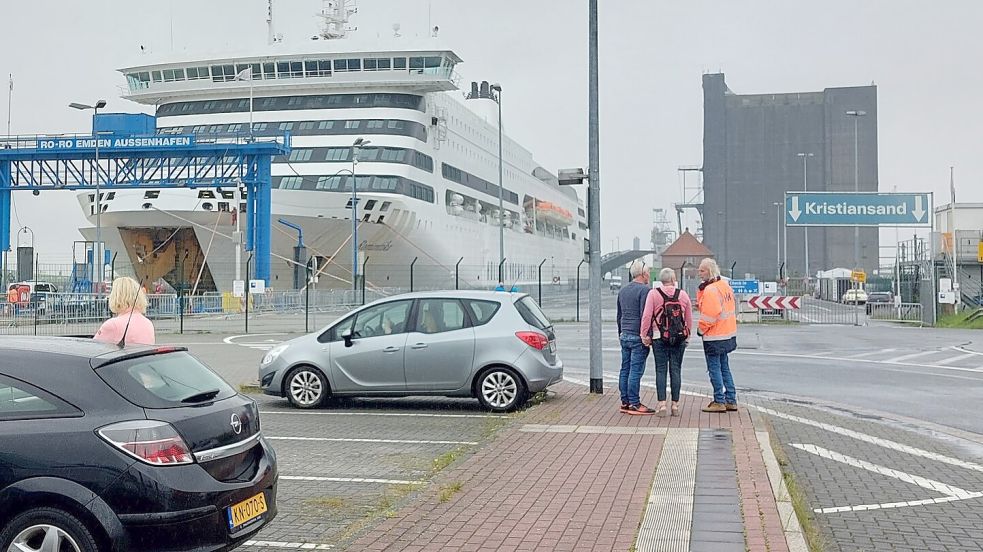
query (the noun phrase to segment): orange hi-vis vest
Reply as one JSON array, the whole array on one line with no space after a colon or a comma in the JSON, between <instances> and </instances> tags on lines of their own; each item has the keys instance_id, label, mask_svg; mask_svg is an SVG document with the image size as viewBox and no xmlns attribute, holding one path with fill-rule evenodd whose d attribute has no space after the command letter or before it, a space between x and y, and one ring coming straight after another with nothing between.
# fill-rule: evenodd
<instances>
[{"instance_id":1,"label":"orange hi-vis vest","mask_svg":"<svg viewBox=\"0 0 983 552\"><path fill-rule=\"evenodd\" d=\"M736 305L733 291L727 282L721 278L698 291L697 298L700 315L698 325L705 341L722 341L735 337L737 332Z\"/></svg>"}]
</instances>

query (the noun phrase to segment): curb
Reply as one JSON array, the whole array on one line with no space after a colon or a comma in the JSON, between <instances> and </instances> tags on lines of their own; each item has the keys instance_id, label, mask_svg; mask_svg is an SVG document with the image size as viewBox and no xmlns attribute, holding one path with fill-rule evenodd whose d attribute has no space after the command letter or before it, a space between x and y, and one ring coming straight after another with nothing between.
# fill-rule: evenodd
<instances>
[{"instance_id":1,"label":"curb","mask_svg":"<svg viewBox=\"0 0 983 552\"><path fill-rule=\"evenodd\" d=\"M794 509L776 457L771 447L769 433L765 431L756 431L755 433L763 456L768 476L780 515L787 544L790 552L810 552Z\"/></svg>"}]
</instances>

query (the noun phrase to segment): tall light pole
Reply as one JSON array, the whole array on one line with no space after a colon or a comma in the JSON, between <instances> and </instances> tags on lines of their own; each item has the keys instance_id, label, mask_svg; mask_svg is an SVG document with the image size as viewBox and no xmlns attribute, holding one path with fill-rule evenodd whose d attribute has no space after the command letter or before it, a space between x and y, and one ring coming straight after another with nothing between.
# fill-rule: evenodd
<instances>
[{"instance_id":1,"label":"tall light pole","mask_svg":"<svg viewBox=\"0 0 983 552\"><path fill-rule=\"evenodd\" d=\"M357 187L356 166L358 161L357 157L359 148L369 145L371 141L361 138L357 138L352 145L352 196L351 200L352 208L352 272L353 276L352 280L354 292L358 290L358 237L357 230L358 226L357 195Z\"/></svg>"},{"instance_id":2,"label":"tall light pole","mask_svg":"<svg viewBox=\"0 0 983 552\"><path fill-rule=\"evenodd\" d=\"M867 114L865 111L859 110L846 111L846 115L854 118L854 181L855 187L854 192L859 192L859 119ZM859 249L859 226L854 226L854 270L859 269L860 260Z\"/></svg>"},{"instance_id":3,"label":"tall light pole","mask_svg":"<svg viewBox=\"0 0 983 552\"><path fill-rule=\"evenodd\" d=\"M600 343L602 342L601 321L601 269L600 250L601 244L600 221L599 133L598 41L597 0L589 0L589 145L588 196L589 254L589 337L591 345L589 352L589 388L591 393L603 394L603 369Z\"/></svg>"},{"instance_id":4,"label":"tall light pole","mask_svg":"<svg viewBox=\"0 0 983 552\"><path fill-rule=\"evenodd\" d=\"M501 96L502 88L499 83L495 83L491 86L491 90L497 92L495 99L498 107L498 111L499 173L498 199L499 207L499 217L498 221L499 227L499 281L504 282L502 273L505 256L504 251L504 218L503 195L504 182L503 157L503 137Z\"/></svg>"},{"instance_id":5,"label":"tall light pole","mask_svg":"<svg viewBox=\"0 0 983 552\"><path fill-rule=\"evenodd\" d=\"M783 204L778 202L772 202L776 209L776 256L777 280L781 280L781 228L782 210Z\"/></svg>"},{"instance_id":6,"label":"tall light pole","mask_svg":"<svg viewBox=\"0 0 983 552\"><path fill-rule=\"evenodd\" d=\"M803 227L804 233L804 263L805 269L804 274L807 282L811 275L809 264L809 253L808 226ZM809 157L813 157L814 153L800 152L796 155L801 158L803 162L803 191L808 192L807 167L807 161Z\"/></svg>"},{"instance_id":7,"label":"tall light pole","mask_svg":"<svg viewBox=\"0 0 983 552\"><path fill-rule=\"evenodd\" d=\"M69 107L81 110L93 109L94 164L95 173L94 177L95 191L96 233L94 260L97 264L96 275L98 283L97 288L97 294L101 294L104 281L104 267L103 250L101 230L101 204L99 158L99 138L98 133L95 127L95 121L99 109L104 108L107 104L106 100L99 99L94 105L83 104L74 102L69 104Z\"/></svg>"}]
</instances>

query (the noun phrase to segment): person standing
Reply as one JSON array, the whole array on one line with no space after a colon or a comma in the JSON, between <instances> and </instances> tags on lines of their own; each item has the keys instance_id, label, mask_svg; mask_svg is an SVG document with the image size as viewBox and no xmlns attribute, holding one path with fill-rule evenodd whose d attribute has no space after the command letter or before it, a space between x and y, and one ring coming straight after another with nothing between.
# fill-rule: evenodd
<instances>
[{"instance_id":1,"label":"person standing","mask_svg":"<svg viewBox=\"0 0 983 552\"><path fill-rule=\"evenodd\" d=\"M619 291L617 303L617 324L622 356L621 368L619 378L619 387L621 398L621 412L634 415L648 415L656 413L640 402L640 382L644 371L649 349L641 340L641 322L646 300L650 289L649 284L650 278L649 271L644 262L635 260L629 267L631 282Z\"/></svg>"},{"instance_id":2,"label":"person standing","mask_svg":"<svg viewBox=\"0 0 983 552\"><path fill-rule=\"evenodd\" d=\"M135 279L128 277L115 278L112 284L112 289L108 297L109 309L115 316L105 321L93 337L93 340L121 345L140 344L151 345L155 344L155 333L153 323L144 316L148 303L146 295L139 283Z\"/></svg>"},{"instance_id":3,"label":"person standing","mask_svg":"<svg viewBox=\"0 0 983 552\"><path fill-rule=\"evenodd\" d=\"M706 258L701 261L698 271L701 282L697 296L697 302L700 313L698 324L698 333L702 338L710 382L713 388L713 400L701 410L705 412L716 412L737 411L736 390L729 365L728 354L736 349L736 308L733 290L726 281L721 278L719 267L714 259Z\"/></svg>"},{"instance_id":4,"label":"person standing","mask_svg":"<svg viewBox=\"0 0 983 552\"><path fill-rule=\"evenodd\" d=\"M691 331L693 320L691 299L685 291L678 287L675 272L672 268L663 268L659 274L660 286L649 291L642 316L641 335L644 345L652 347L656 370L657 392L658 403L655 410L656 414L664 416L667 412L666 399L666 386L668 373L671 392L671 416L678 416L680 407L681 371L683 357Z\"/></svg>"}]
</instances>

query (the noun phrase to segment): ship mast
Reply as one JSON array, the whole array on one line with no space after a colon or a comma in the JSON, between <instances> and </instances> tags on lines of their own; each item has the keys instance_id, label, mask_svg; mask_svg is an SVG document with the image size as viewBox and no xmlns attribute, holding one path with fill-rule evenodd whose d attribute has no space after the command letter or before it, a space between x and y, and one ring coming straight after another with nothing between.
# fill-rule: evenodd
<instances>
[{"instance_id":1,"label":"ship mast","mask_svg":"<svg viewBox=\"0 0 983 552\"><path fill-rule=\"evenodd\" d=\"M345 38L348 32L356 29L347 27L351 16L357 13L357 9L354 5L354 0L322 0L322 7L321 12L317 14L322 20L318 38L328 40Z\"/></svg>"}]
</instances>

